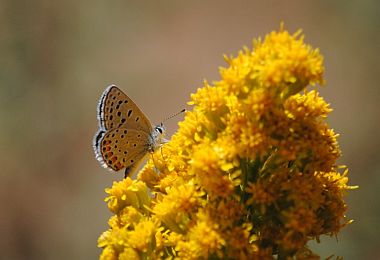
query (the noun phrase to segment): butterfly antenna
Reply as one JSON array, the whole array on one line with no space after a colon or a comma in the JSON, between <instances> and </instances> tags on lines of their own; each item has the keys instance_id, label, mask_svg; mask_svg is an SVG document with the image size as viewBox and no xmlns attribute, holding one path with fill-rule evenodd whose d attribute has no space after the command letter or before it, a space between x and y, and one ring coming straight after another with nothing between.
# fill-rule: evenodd
<instances>
[{"instance_id":1,"label":"butterfly antenna","mask_svg":"<svg viewBox=\"0 0 380 260\"><path fill-rule=\"evenodd\" d=\"M163 120L162 119L162 123L180 114L186 111L186 109L182 109L182 110L168 117Z\"/></svg>"}]
</instances>

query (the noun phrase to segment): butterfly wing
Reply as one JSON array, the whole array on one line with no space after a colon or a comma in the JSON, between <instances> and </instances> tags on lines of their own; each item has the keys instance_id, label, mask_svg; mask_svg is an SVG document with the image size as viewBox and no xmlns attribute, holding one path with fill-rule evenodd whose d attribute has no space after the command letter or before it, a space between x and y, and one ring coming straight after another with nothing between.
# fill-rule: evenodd
<instances>
[{"instance_id":1,"label":"butterfly wing","mask_svg":"<svg viewBox=\"0 0 380 260\"><path fill-rule=\"evenodd\" d=\"M115 171L118 171L125 168L132 168L138 164L145 156L148 152L149 142L149 135L146 133L138 130L123 128L119 128L108 131L104 134L99 141L99 145L96 151L97 155L97 159L101 162L102 166L109 168Z\"/></svg>"},{"instance_id":2,"label":"butterfly wing","mask_svg":"<svg viewBox=\"0 0 380 260\"><path fill-rule=\"evenodd\" d=\"M98 104L98 116L100 127L100 129L109 130L122 127L126 127L129 129L133 129L140 130L147 133L152 133L152 126L149 120L133 101L123 92L113 84L106 89L102 95Z\"/></svg>"}]
</instances>

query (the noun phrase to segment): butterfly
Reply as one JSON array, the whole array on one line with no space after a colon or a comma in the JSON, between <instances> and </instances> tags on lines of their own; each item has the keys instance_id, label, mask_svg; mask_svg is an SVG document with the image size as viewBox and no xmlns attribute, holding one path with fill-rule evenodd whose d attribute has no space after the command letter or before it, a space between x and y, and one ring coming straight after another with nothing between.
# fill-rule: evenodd
<instances>
[{"instance_id":1,"label":"butterfly","mask_svg":"<svg viewBox=\"0 0 380 260\"><path fill-rule=\"evenodd\" d=\"M99 129L94 137L93 144L95 154L97 159L103 167L116 171L125 169L125 178L136 169L138 165L148 153L152 153L168 141L164 137L165 133L165 129L162 123L153 127L149 120L146 116L132 100L122 91L114 85L110 85L102 94L97 107L97 115L99 123Z\"/></svg>"}]
</instances>

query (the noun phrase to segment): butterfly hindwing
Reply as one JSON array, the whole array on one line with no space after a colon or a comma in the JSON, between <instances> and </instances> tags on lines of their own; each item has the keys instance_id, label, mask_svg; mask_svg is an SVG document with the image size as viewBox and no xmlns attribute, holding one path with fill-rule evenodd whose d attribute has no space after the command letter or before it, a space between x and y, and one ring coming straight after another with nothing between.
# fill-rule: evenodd
<instances>
[{"instance_id":1,"label":"butterfly hindwing","mask_svg":"<svg viewBox=\"0 0 380 260\"><path fill-rule=\"evenodd\" d=\"M100 156L97 157L101 162L103 166L110 168L115 171L118 171L124 168L129 168L135 165L144 158L147 153L149 145L149 136L148 134L138 130L123 128L118 128L106 132L99 142L99 150Z\"/></svg>"},{"instance_id":2,"label":"butterfly hindwing","mask_svg":"<svg viewBox=\"0 0 380 260\"><path fill-rule=\"evenodd\" d=\"M114 85L110 85L104 92L99 102L98 107L98 116L101 129L109 130L122 127L126 127L130 129L140 130L147 133L151 133L152 129L152 126L149 120L133 101L123 92L119 88Z\"/></svg>"}]
</instances>

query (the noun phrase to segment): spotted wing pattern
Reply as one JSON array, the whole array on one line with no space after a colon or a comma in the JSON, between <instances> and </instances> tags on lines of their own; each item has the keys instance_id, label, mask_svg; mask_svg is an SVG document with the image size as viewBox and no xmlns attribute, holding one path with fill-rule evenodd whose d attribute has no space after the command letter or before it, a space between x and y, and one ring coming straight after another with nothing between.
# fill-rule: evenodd
<instances>
[{"instance_id":1,"label":"spotted wing pattern","mask_svg":"<svg viewBox=\"0 0 380 260\"><path fill-rule=\"evenodd\" d=\"M102 166L108 167L115 171L118 171L122 169L132 167L136 165L144 158L148 151L149 144L148 142L149 138L148 134L137 130L122 128L118 128L109 131L105 133L100 143L100 156L99 161L104 165Z\"/></svg>"},{"instance_id":2,"label":"spotted wing pattern","mask_svg":"<svg viewBox=\"0 0 380 260\"><path fill-rule=\"evenodd\" d=\"M94 137L93 144L96 156L103 167L117 171L125 168L125 177L129 174L134 171L138 164L157 144L158 137L149 120L132 100L116 86L110 85L103 93L98 104L98 111L99 129Z\"/></svg>"},{"instance_id":3,"label":"spotted wing pattern","mask_svg":"<svg viewBox=\"0 0 380 260\"><path fill-rule=\"evenodd\" d=\"M100 128L105 130L109 130L122 127L126 127L129 129L133 129L140 130L147 133L152 133L152 126L149 120L133 101L123 92L113 84L106 89L102 95L98 105L98 116Z\"/></svg>"}]
</instances>

